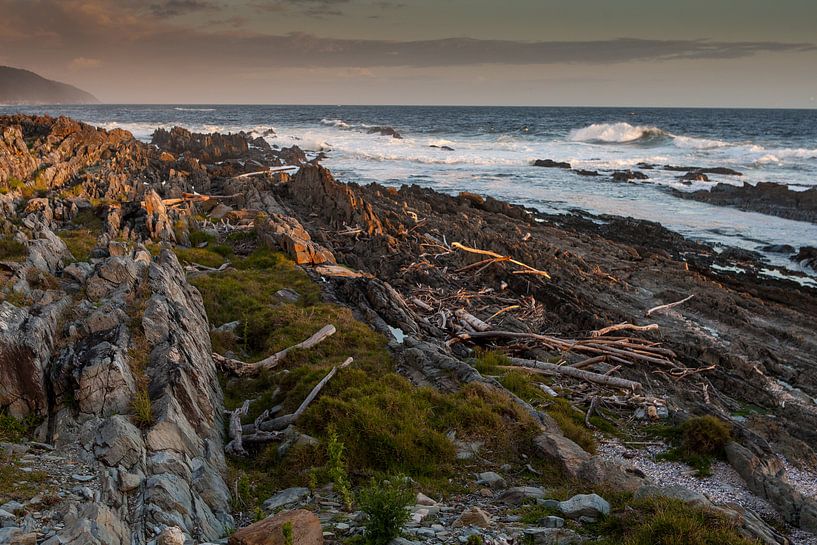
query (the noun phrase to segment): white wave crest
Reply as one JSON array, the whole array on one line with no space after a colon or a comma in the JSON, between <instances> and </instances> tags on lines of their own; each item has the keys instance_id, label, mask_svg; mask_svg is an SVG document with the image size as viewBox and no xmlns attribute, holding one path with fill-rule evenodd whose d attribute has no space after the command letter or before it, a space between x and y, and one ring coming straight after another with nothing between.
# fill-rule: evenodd
<instances>
[{"instance_id":1,"label":"white wave crest","mask_svg":"<svg viewBox=\"0 0 817 545\"><path fill-rule=\"evenodd\" d=\"M624 122L619 122L610 124L603 123L595 124L579 129L573 129L570 133L568 138L572 141L585 142L628 143L646 139L651 139L663 137L669 137L673 136L657 127L645 126L634 126Z\"/></svg>"},{"instance_id":2,"label":"white wave crest","mask_svg":"<svg viewBox=\"0 0 817 545\"><path fill-rule=\"evenodd\" d=\"M216 110L213 108L193 108L175 107L174 110L179 111L203 112L211 112Z\"/></svg>"},{"instance_id":3,"label":"white wave crest","mask_svg":"<svg viewBox=\"0 0 817 545\"><path fill-rule=\"evenodd\" d=\"M343 129L348 129L352 126L340 119L329 119L323 118L325 119L321 119L321 124L328 126L336 127Z\"/></svg>"}]
</instances>

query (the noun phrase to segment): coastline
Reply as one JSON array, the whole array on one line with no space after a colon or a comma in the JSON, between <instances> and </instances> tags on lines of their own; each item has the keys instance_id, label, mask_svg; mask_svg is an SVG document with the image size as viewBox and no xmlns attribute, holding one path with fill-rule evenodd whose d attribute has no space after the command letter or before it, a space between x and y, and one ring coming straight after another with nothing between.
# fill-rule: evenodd
<instances>
[{"instance_id":1,"label":"coastline","mask_svg":"<svg viewBox=\"0 0 817 545\"><path fill-rule=\"evenodd\" d=\"M448 391L473 383L511 391L466 363L481 349L502 350L518 358L557 358L567 365L585 362L586 355L528 341L476 340L482 326L517 334L548 334L567 339L591 339L594 332L615 324L656 324L660 332L634 336L672 353L665 371L633 359L599 361L586 368L641 383L648 399L660 399L679 418L693 414L716 415L732 424L735 435L729 461L756 494L775 489L768 499L786 522L813 530L810 498L799 497L767 468L780 452L808 469L814 455L807 445L817 444L817 412L809 402L817 395L817 347L812 334L817 328L817 289L762 275L768 265L749 252L723 251L684 238L656 223L615 216L551 215L467 192L451 197L423 187L344 184L297 148L277 149L250 135L199 135L180 130L157 134L158 149L137 142L126 131L100 131L65 120L19 117L2 119L3 127L20 127L4 133L11 160L5 164L3 197L5 237L27 237L26 267L41 267L58 282L50 291L67 290L61 297L29 283L21 265L9 265L4 292L22 291L33 303L18 307L6 299L3 308L23 313L48 307L68 294L81 300L94 294L116 321L124 284L139 285L143 269L150 280L149 324L158 324L155 341L189 356L190 382L218 384L201 339L190 339L186 319L164 309L181 308L194 317L196 335L206 337L207 317L171 248L208 253L208 245L223 244L233 233L256 232L257 245L284 252L322 286L323 298L352 310L356 317L387 337L399 371L418 385ZM643 483L616 463L608 468L566 437L539 409L513 392L517 405L539 418L545 441L537 455L554 460L566 474L581 480L590 469L639 489ZM67 266L53 237L73 225L80 210L101 230L87 259ZM221 391L212 390L192 406L179 405L192 427L220 448ZM581 382L558 378L559 390L589 414L591 400ZM221 526L223 532L228 516L226 501L196 489ZM56 141L67 148L59 161L41 170L40 160ZM204 463L218 491L226 487L217 475L224 465L219 454ZM187 259L187 274L219 274L219 268ZM106 468L106 450L102 444L87 460ZM151 381L162 380L160 360L151 359ZM168 243L154 259L141 244ZM284 164L299 165L295 175L267 170ZM461 250L452 243L495 254L487 259ZM97 424L113 427L117 417L99 414ZM649 312L692 296L692 300L653 315ZM747 417L738 413L749 403L763 408ZM185 445L181 450L200 460L207 455ZM166 395L171 409L182 397L170 390ZM643 402L628 398L621 416ZM58 426L52 404L48 411L49 429ZM208 403L217 416L192 410ZM205 538L220 533L211 519ZM126 519L141 536L150 530ZM155 477L164 473L155 467L142 469ZM594 395L611 401L612 393L598 391ZM53 430L45 430L43 440L54 441ZM72 408L65 403L61 409L67 420ZM128 490L119 500L128 506ZM511 263L524 263L522 274ZM154 454L163 449L147 442Z\"/></svg>"}]
</instances>

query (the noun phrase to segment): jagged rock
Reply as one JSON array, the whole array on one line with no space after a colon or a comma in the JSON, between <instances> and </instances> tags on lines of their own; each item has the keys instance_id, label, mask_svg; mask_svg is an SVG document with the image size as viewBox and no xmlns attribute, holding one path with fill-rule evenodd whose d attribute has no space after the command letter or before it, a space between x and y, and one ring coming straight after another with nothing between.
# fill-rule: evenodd
<instances>
[{"instance_id":1,"label":"jagged rock","mask_svg":"<svg viewBox=\"0 0 817 545\"><path fill-rule=\"evenodd\" d=\"M118 347L106 342L102 342L94 347L88 354L89 359L85 365L78 370L77 382L78 386L75 394L78 405L81 412L104 416L127 412L133 395L136 390L136 384L126 359L127 355Z\"/></svg>"},{"instance_id":2,"label":"jagged rock","mask_svg":"<svg viewBox=\"0 0 817 545\"><path fill-rule=\"evenodd\" d=\"M277 493L263 502L263 508L268 511L273 511L285 506L303 502L310 494L310 489L303 487L293 487L281 491Z\"/></svg>"},{"instance_id":3,"label":"jagged rock","mask_svg":"<svg viewBox=\"0 0 817 545\"><path fill-rule=\"evenodd\" d=\"M321 215L332 222L337 228L352 227L361 227L368 235L381 235L384 230L383 225L374 213L371 205L352 191L348 186L338 183L327 169L318 165L303 165L287 184L283 184L282 189L291 201L299 207L310 212L320 211Z\"/></svg>"},{"instance_id":4,"label":"jagged rock","mask_svg":"<svg viewBox=\"0 0 817 545\"><path fill-rule=\"evenodd\" d=\"M487 528L491 526L492 522L490 515L478 507L472 506L465 511L454 521L453 526L455 527L470 526L476 526L484 528Z\"/></svg>"},{"instance_id":5,"label":"jagged rock","mask_svg":"<svg viewBox=\"0 0 817 545\"><path fill-rule=\"evenodd\" d=\"M559 503L559 508L564 515L569 518L574 519L594 520L609 514L611 509L609 503L600 496L596 494L581 494L574 496L568 500Z\"/></svg>"},{"instance_id":6,"label":"jagged rock","mask_svg":"<svg viewBox=\"0 0 817 545\"><path fill-rule=\"evenodd\" d=\"M132 467L142 462L145 455L145 446L140 431L123 415L114 415L104 421L100 427L95 440L94 452L98 459L103 460L108 466L115 467L120 465L126 468Z\"/></svg>"},{"instance_id":7,"label":"jagged rock","mask_svg":"<svg viewBox=\"0 0 817 545\"><path fill-rule=\"evenodd\" d=\"M557 433L552 433L544 432L534 438L534 446L540 454L559 463L563 470L569 475L574 478L579 478L580 472L584 463L591 459L591 455L585 451L578 445L569 439Z\"/></svg>"},{"instance_id":8,"label":"jagged rock","mask_svg":"<svg viewBox=\"0 0 817 545\"><path fill-rule=\"evenodd\" d=\"M167 213L167 209L159 195L152 189L145 193L144 200L144 208L147 214L146 221L146 229L151 239L169 242L176 242L176 237L172 222Z\"/></svg>"},{"instance_id":9,"label":"jagged rock","mask_svg":"<svg viewBox=\"0 0 817 545\"><path fill-rule=\"evenodd\" d=\"M416 505L427 506L433 506L437 505L437 502L429 497L422 493L418 492L416 496Z\"/></svg>"},{"instance_id":10,"label":"jagged rock","mask_svg":"<svg viewBox=\"0 0 817 545\"><path fill-rule=\"evenodd\" d=\"M273 214L268 221L259 228L259 236L262 243L269 247L276 249L280 248L284 251L298 264L318 265L326 263L335 264L335 257L329 250L312 241L310 236L298 221L294 218L277 214Z\"/></svg>"},{"instance_id":11,"label":"jagged rock","mask_svg":"<svg viewBox=\"0 0 817 545\"><path fill-rule=\"evenodd\" d=\"M378 134L382 136L390 136L396 139L403 139L399 132L392 127L387 126L383 127L376 126L374 127L370 127L366 130L368 134Z\"/></svg>"},{"instance_id":12,"label":"jagged rock","mask_svg":"<svg viewBox=\"0 0 817 545\"><path fill-rule=\"evenodd\" d=\"M673 190L672 194L678 197L724 206L728 206L799 221L817 222L817 188L810 188L804 191L791 190L787 185L768 182L759 182L754 185L745 182L741 187L730 184L718 183L709 190L703 190L690 192Z\"/></svg>"},{"instance_id":13,"label":"jagged rock","mask_svg":"<svg viewBox=\"0 0 817 545\"><path fill-rule=\"evenodd\" d=\"M129 529L109 507L97 504L86 503L79 510L73 505L65 516L65 527L58 534L59 543L70 545L128 545L132 543Z\"/></svg>"},{"instance_id":14,"label":"jagged rock","mask_svg":"<svg viewBox=\"0 0 817 545\"><path fill-rule=\"evenodd\" d=\"M635 179L639 180L643 180L648 179L648 176L642 172L638 171L628 170L623 171L615 171L612 175L612 179L616 181L627 181Z\"/></svg>"},{"instance_id":15,"label":"jagged rock","mask_svg":"<svg viewBox=\"0 0 817 545\"><path fill-rule=\"evenodd\" d=\"M187 154L206 163L213 163L227 159L233 159L247 156L249 149L249 140L245 134L222 134L218 133L208 134L193 133L181 127L173 127L170 131L160 128L153 133L151 143L163 150L169 151L175 154Z\"/></svg>"},{"instance_id":16,"label":"jagged rock","mask_svg":"<svg viewBox=\"0 0 817 545\"><path fill-rule=\"evenodd\" d=\"M14 178L21 181L26 180L38 168L38 162L31 154L25 141L21 127L17 125L2 127L2 133L0 133L0 156L3 160L0 164L0 183L5 183Z\"/></svg>"},{"instance_id":17,"label":"jagged rock","mask_svg":"<svg viewBox=\"0 0 817 545\"><path fill-rule=\"evenodd\" d=\"M284 545L288 542L284 538L283 528L286 523L292 526L292 539L291 543L299 545L322 545L324 541L320 521L314 513L304 510L296 510L276 514L237 531L231 536L228 542L229 545Z\"/></svg>"}]
</instances>

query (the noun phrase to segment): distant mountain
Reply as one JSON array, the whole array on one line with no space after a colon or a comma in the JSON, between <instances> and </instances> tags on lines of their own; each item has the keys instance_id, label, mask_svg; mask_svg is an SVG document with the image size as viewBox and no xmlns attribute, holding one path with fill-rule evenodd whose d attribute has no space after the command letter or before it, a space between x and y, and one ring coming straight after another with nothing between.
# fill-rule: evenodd
<instances>
[{"instance_id":1,"label":"distant mountain","mask_svg":"<svg viewBox=\"0 0 817 545\"><path fill-rule=\"evenodd\" d=\"M46 79L30 71L0 65L0 104L80 104L99 103L98 99L89 93L70 85L63 83Z\"/></svg>"}]
</instances>

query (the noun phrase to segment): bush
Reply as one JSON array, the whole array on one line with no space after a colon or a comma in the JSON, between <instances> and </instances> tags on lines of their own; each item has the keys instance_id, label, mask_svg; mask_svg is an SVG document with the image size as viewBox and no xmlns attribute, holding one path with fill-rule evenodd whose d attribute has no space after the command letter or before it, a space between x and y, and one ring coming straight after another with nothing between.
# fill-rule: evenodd
<instances>
[{"instance_id":1,"label":"bush","mask_svg":"<svg viewBox=\"0 0 817 545\"><path fill-rule=\"evenodd\" d=\"M408 486L405 477L394 477L378 482L373 479L369 486L360 491L358 501L361 510L369 516L365 524L365 535L366 543L370 545L386 545L393 539L400 536L402 527L410 518L409 506L414 503L414 494Z\"/></svg>"},{"instance_id":2,"label":"bush","mask_svg":"<svg viewBox=\"0 0 817 545\"><path fill-rule=\"evenodd\" d=\"M152 403L148 391L146 387L140 387L134 395L131 405L132 405L133 414L136 425L141 428L145 428L153 424Z\"/></svg>"},{"instance_id":3,"label":"bush","mask_svg":"<svg viewBox=\"0 0 817 545\"><path fill-rule=\"evenodd\" d=\"M713 416L693 417L684 422L681 427L681 446L687 452L701 455L718 456L722 455L725 447L731 438L731 427L723 421Z\"/></svg>"}]
</instances>

